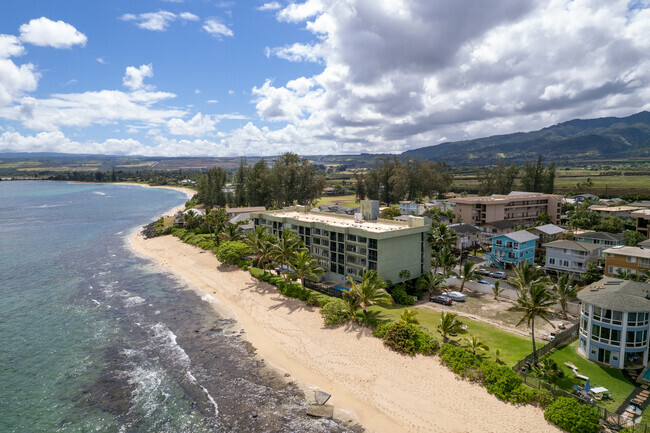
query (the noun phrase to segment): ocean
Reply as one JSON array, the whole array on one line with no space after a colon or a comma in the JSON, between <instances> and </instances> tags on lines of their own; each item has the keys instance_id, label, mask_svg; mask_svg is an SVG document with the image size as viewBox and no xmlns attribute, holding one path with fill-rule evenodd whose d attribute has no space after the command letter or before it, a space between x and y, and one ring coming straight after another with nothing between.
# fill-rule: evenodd
<instances>
[{"instance_id":1,"label":"ocean","mask_svg":"<svg viewBox=\"0 0 650 433\"><path fill-rule=\"evenodd\" d=\"M297 386L264 365L230 319L218 316L208 301L187 288L184 283L147 260L133 254L128 246L128 235L187 199L181 192L130 185L84 184L29 181L0 183L0 432L344 432L361 430L335 420L315 419L303 414L307 406L304 393Z\"/></svg>"}]
</instances>

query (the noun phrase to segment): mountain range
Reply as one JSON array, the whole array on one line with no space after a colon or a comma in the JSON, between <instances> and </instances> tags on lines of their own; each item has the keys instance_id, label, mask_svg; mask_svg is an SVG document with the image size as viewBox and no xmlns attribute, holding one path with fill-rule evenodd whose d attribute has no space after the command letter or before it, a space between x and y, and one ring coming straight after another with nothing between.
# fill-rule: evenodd
<instances>
[{"instance_id":1,"label":"mountain range","mask_svg":"<svg viewBox=\"0 0 650 433\"><path fill-rule=\"evenodd\" d=\"M583 120L579 119L572 120L531 132L523 132L464 141L449 142L407 151L400 155L404 157L416 157L422 160L446 161L450 166L469 165L473 166L491 164L501 160L507 163L520 163L526 160L536 160L539 154L543 155L544 160L568 163L583 161L646 160L650 159L650 112L644 111L624 118L610 117Z\"/></svg>"}]
</instances>

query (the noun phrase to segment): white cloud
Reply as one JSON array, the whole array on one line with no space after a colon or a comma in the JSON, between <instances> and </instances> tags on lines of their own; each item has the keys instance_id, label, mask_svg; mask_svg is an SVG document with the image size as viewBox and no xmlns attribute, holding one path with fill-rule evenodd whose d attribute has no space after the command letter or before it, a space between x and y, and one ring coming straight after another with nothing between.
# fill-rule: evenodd
<instances>
[{"instance_id":1,"label":"white cloud","mask_svg":"<svg viewBox=\"0 0 650 433\"><path fill-rule=\"evenodd\" d=\"M211 100L207 100L206 102L211 104L215 104L219 102L218 100L212 99Z\"/></svg>"},{"instance_id":2,"label":"white cloud","mask_svg":"<svg viewBox=\"0 0 650 433\"><path fill-rule=\"evenodd\" d=\"M28 43L39 46L47 46L57 48L70 48L75 45L85 46L87 41L87 37L73 26L62 21L53 21L45 17L30 20L27 24L20 25L20 38L22 42Z\"/></svg>"},{"instance_id":3,"label":"white cloud","mask_svg":"<svg viewBox=\"0 0 650 433\"><path fill-rule=\"evenodd\" d=\"M107 63L106 60L100 57L96 58L96 61L101 64L105 64Z\"/></svg>"},{"instance_id":4,"label":"white cloud","mask_svg":"<svg viewBox=\"0 0 650 433\"><path fill-rule=\"evenodd\" d=\"M9 104L26 92L34 91L37 87L40 75L36 72L33 64L29 63L18 66L9 59L0 58L0 107Z\"/></svg>"},{"instance_id":5,"label":"white cloud","mask_svg":"<svg viewBox=\"0 0 650 433\"><path fill-rule=\"evenodd\" d=\"M189 21L197 21L200 19L199 16L196 15L189 12L183 12L179 14L179 16L182 20Z\"/></svg>"},{"instance_id":6,"label":"white cloud","mask_svg":"<svg viewBox=\"0 0 650 433\"><path fill-rule=\"evenodd\" d=\"M265 50L265 54L294 62L307 61L323 64L322 71L312 76L296 77L282 86L268 81L252 89L258 115L267 120L291 123L278 130L260 131L270 141L295 140L293 149L305 153L333 152L329 146L347 153L363 151L398 151L436 143L441 139L458 140L495 134L535 129L572 118L630 114L650 107L650 62L645 54L650 48L650 11L647 4L628 11L628 1L506 0L490 4L465 0L435 2L424 0L309 0L290 3L276 14L279 21L303 23L314 39Z\"/></svg>"},{"instance_id":7,"label":"white cloud","mask_svg":"<svg viewBox=\"0 0 650 433\"><path fill-rule=\"evenodd\" d=\"M183 119L177 118L170 119L167 124L170 133L174 135L178 135L200 137L206 135L206 134L215 130L215 125L217 121L213 119L208 115L203 116L199 111L193 118L188 121L184 121Z\"/></svg>"},{"instance_id":8,"label":"white cloud","mask_svg":"<svg viewBox=\"0 0 650 433\"><path fill-rule=\"evenodd\" d=\"M209 19L204 22L203 29L211 35L220 39L224 36L230 37L234 36L233 31L219 21L215 19Z\"/></svg>"},{"instance_id":9,"label":"white cloud","mask_svg":"<svg viewBox=\"0 0 650 433\"><path fill-rule=\"evenodd\" d=\"M113 90L103 90L93 92L54 94L46 99L39 99L31 97L22 97L17 104L0 109L0 118L22 122L25 127L39 131L50 131L65 127L85 128L94 125L103 125L112 124L123 121L133 122L138 121L150 126L164 124L171 118L182 118L188 114L184 110L156 108L156 104L174 98L175 94L164 92L152 92L141 90L129 93Z\"/></svg>"},{"instance_id":10,"label":"white cloud","mask_svg":"<svg viewBox=\"0 0 650 433\"><path fill-rule=\"evenodd\" d=\"M14 57L23 55L26 52L20 41L17 37L12 35L0 34L0 59L6 59L10 57Z\"/></svg>"},{"instance_id":11,"label":"white cloud","mask_svg":"<svg viewBox=\"0 0 650 433\"><path fill-rule=\"evenodd\" d=\"M121 20L126 21L131 21L135 22L136 26L142 29L153 31L166 31L171 24L171 23L180 18L183 22L188 21L198 21L200 18L196 15L189 12L183 12L177 15L178 14L163 10L158 10L160 11L138 14L125 14L120 17Z\"/></svg>"},{"instance_id":12,"label":"white cloud","mask_svg":"<svg viewBox=\"0 0 650 433\"><path fill-rule=\"evenodd\" d=\"M142 65L138 68L131 66L127 67L125 75L123 78L123 85L134 91L145 87L150 88L150 86L146 86L143 84L144 78L151 77L153 76L153 68L151 63L147 65Z\"/></svg>"},{"instance_id":13,"label":"white cloud","mask_svg":"<svg viewBox=\"0 0 650 433\"><path fill-rule=\"evenodd\" d=\"M258 7L257 10L262 11L272 11L277 10L282 8L281 4L276 1L272 1L274 2L269 2L265 3L261 6Z\"/></svg>"}]
</instances>

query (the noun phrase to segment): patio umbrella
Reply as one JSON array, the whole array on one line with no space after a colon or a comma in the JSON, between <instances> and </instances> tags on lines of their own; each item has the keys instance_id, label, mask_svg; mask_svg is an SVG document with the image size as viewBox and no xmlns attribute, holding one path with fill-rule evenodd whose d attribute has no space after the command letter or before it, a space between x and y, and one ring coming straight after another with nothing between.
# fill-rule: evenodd
<instances>
[{"instance_id":1,"label":"patio umbrella","mask_svg":"<svg viewBox=\"0 0 650 433\"><path fill-rule=\"evenodd\" d=\"M585 391L588 392L590 391L590 382L588 378L586 381L585 387Z\"/></svg>"}]
</instances>

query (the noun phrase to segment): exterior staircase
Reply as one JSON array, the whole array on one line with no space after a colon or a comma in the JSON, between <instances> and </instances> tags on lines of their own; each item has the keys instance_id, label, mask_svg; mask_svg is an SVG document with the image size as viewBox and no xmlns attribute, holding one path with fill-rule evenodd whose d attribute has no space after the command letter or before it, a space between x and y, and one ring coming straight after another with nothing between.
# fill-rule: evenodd
<instances>
[{"instance_id":1,"label":"exterior staircase","mask_svg":"<svg viewBox=\"0 0 650 433\"><path fill-rule=\"evenodd\" d=\"M506 267L505 263L497 258L494 254L490 253L485 253L485 258L487 263L488 261L489 265L494 266L500 269L504 270Z\"/></svg>"}]
</instances>

